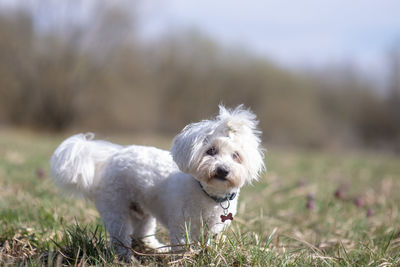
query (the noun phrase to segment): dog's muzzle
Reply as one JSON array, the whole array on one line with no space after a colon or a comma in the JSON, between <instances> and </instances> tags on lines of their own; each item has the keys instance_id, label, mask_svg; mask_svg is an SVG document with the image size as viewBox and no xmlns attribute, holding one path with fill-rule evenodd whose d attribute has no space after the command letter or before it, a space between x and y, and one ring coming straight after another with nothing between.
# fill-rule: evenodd
<instances>
[{"instance_id":1,"label":"dog's muzzle","mask_svg":"<svg viewBox=\"0 0 400 267\"><path fill-rule=\"evenodd\" d=\"M226 166L222 165L220 166L218 166L215 172L214 178L216 178L216 179L224 181L227 180L227 176L229 175L229 170Z\"/></svg>"}]
</instances>

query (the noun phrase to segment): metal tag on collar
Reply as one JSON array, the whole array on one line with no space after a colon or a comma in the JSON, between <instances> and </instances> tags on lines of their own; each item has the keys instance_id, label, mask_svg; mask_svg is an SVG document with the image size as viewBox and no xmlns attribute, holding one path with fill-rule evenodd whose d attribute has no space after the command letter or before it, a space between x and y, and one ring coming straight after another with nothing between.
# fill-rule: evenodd
<instances>
[{"instance_id":1,"label":"metal tag on collar","mask_svg":"<svg viewBox=\"0 0 400 267\"><path fill-rule=\"evenodd\" d=\"M223 209L224 215L227 215L228 214L228 210L230 206L230 203L229 198L227 201L221 202L220 203L221 208ZM222 203L225 203L223 202L227 202L227 206L225 208Z\"/></svg>"},{"instance_id":2,"label":"metal tag on collar","mask_svg":"<svg viewBox=\"0 0 400 267\"><path fill-rule=\"evenodd\" d=\"M222 203L224 202L219 203L221 204L220 205L223 210L223 212L224 214L220 216L221 220L222 224L223 223L227 220L233 220L233 216L232 213L228 212L230 206L230 202L228 198L227 201L224 201L228 203L226 207L224 207Z\"/></svg>"}]
</instances>

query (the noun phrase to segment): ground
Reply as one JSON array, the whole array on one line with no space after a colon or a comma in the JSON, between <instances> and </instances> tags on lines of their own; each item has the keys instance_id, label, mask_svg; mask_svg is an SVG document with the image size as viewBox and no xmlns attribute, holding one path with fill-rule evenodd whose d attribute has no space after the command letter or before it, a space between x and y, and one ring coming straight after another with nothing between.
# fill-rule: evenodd
<instances>
[{"instance_id":1,"label":"ground","mask_svg":"<svg viewBox=\"0 0 400 267\"><path fill-rule=\"evenodd\" d=\"M373 266L400 265L400 158L380 153L366 152L315 152L269 147L266 159L268 170L257 182L245 188L240 196L238 211L231 228L209 243L203 242L183 255L158 254L135 245L135 264L151 265L164 264L176 265L283 266L304 265L333 266ZM48 158L64 136L44 134L13 130L1 130L0 135L0 265L38 265L42 264L57 265L123 265L107 246L107 235L92 204L82 199L64 195L50 182ZM130 136L110 136L109 140L127 144L136 143L169 147L169 138L161 138ZM161 240L166 238L165 230L159 229Z\"/></svg>"}]
</instances>

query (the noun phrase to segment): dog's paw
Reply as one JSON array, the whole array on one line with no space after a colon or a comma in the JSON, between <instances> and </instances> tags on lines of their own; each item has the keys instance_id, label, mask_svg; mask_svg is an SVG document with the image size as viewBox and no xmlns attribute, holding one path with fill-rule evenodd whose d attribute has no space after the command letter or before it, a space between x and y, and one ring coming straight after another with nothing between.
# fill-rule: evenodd
<instances>
[{"instance_id":1,"label":"dog's paw","mask_svg":"<svg viewBox=\"0 0 400 267\"><path fill-rule=\"evenodd\" d=\"M154 249L159 253L167 253L171 251L171 248L168 246L165 245L161 247Z\"/></svg>"},{"instance_id":2,"label":"dog's paw","mask_svg":"<svg viewBox=\"0 0 400 267\"><path fill-rule=\"evenodd\" d=\"M166 244L160 243L154 236L151 236L144 238L142 241L146 247L153 249L158 252L163 253L168 252L170 251L170 247L165 245Z\"/></svg>"}]
</instances>

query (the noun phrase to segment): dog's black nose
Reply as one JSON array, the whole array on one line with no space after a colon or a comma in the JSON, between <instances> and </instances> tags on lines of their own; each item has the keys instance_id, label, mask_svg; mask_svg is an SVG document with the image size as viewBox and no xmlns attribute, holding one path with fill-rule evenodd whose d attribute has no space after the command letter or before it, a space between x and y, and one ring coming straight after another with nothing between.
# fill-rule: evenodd
<instances>
[{"instance_id":1,"label":"dog's black nose","mask_svg":"<svg viewBox=\"0 0 400 267\"><path fill-rule=\"evenodd\" d=\"M216 173L215 177L218 179L222 180L226 180L227 175L229 174L229 169L224 166L219 166L218 168L217 166Z\"/></svg>"}]
</instances>

